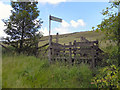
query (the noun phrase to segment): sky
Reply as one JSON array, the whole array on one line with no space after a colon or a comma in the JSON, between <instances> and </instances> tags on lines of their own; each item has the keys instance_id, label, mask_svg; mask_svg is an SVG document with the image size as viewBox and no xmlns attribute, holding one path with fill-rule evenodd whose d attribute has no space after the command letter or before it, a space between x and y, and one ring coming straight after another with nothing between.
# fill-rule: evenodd
<instances>
[{"instance_id":1,"label":"sky","mask_svg":"<svg viewBox=\"0 0 120 90\"><path fill-rule=\"evenodd\" d=\"M96 27L96 25L100 24L103 19L103 15L101 14L102 10L106 8L108 6L110 6L110 4L108 0L74 0L75 1L71 0L39 0L38 5L38 10L40 10L40 16L37 18L41 18L43 22L42 27L38 30L44 33L42 34L45 36L47 36L49 33L49 15L50 15L61 18L62 19L62 23L53 21L51 21L51 35L53 35L57 33L58 32L59 34L63 34L76 32L91 31L93 26ZM1 11L0 18L0 37L5 37L7 36L4 32L5 27L3 22L2 19L8 19L11 14L10 10L12 10L12 7L10 5L10 1L8 0L0 0L0 13Z\"/></svg>"}]
</instances>

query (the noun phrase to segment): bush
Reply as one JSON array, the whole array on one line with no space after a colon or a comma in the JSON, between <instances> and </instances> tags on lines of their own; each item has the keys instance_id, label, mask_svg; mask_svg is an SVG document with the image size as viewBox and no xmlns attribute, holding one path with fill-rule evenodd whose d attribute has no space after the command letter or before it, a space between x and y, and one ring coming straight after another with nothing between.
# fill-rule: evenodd
<instances>
[{"instance_id":1,"label":"bush","mask_svg":"<svg viewBox=\"0 0 120 90\"><path fill-rule=\"evenodd\" d=\"M120 78L118 78L118 74L120 74L119 69L114 65L110 65L112 66L107 66L99 70L100 72L91 80L93 81L92 84L94 84L99 88L119 88L120 86L120 82L119 84Z\"/></svg>"},{"instance_id":2,"label":"bush","mask_svg":"<svg viewBox=\"0 0 120 90\"><path fill-rule=\"evenodd\" d=\"M104 57L102 61L100 66L109 66L113 64L116 65L118 65L118 53L119 55L118 50L118 46L114 46L110 45L111 46L108 46L105 48L104 49L105 52Z\"/></svg>"}]
</instances>

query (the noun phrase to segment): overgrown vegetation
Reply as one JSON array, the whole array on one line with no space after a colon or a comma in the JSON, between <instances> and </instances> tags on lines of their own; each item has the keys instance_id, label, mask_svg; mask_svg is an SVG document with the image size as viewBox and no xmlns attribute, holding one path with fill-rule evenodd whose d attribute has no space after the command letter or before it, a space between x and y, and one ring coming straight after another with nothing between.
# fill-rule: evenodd
<instances>
[{"instance_id":1,"label":"overgrown vegetation","mask_svg":"<svg viewBox=\"0 0 120 90\"><path fill-rule=\"evenodd\" d=\"M76 66L65 65L64 63L60 63L56 62L55 64L51 64L51 66L48 62L48 60L41 60L33 56L17 55L12 56L7 54L5 55L3 55L3 63L2 82L2 87L4 88L8 87L6 88L91 88L96 86L91 84L91 80L93 76L92 77L92 72L89 67L89 66L85 64L81 64Z\"/></svg>"},{"instance_id":2,"label":"overgrown vegetation","mask_svg":"<svg viewBox=\"0 0 120 90\"><path fill-rule=\"evenodd\" d=\"M120 74L118 70L119 68L114 65L110 65L112 66L107 66L103 68L100 69L98 75L97 73L96 77L93 78L93 82L90 83L94 84L99 88L114 88L112 89L116 88L120 88L120 82L119 84L118 79L120 79L118 75Z\"/></svg>"},{"instance_id":3,"label":"overgrown vegetation","mask_svg":"<svg viewBox=\"0 0 120 90\"><path fill-rule=\"evenodd\" d=\"M119 1L117 2L113 2L110 7L107 7L105 11L104 9L102 13L103 15L104 16L105 16L104 20L100 23L102 24L97 25L97 27L96 31L103 31L101 32L105 34L105 39L111 41L115 43L115 45L110 44L105 48L103 49L109 54L107 55L108 57L103 59L105 66L99 70L101 71L94 77L93 81L94 81L93 83L99 88L120 88L120 78L118 78L120 74L120 67L119 69L120 61L119 63L120 59L120 37L119 33L120 27L119 22L118 22L120 18L119 19L119 14L120 12L116 11L118 10L114 10L119 8L118 7L120 3Z\"/></svg>"}]
</instances>

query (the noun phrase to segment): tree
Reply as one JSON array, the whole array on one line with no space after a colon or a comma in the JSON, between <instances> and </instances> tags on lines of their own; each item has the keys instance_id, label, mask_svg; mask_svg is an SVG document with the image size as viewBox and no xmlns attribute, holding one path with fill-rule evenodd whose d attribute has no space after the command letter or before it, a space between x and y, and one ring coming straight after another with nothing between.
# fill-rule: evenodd
<instances>
[{"instance_id":1,"label":"tree","mask_svg":"<svg viewBox=\"0 0 120 90\"><path fill-rule=\"evenodd\" d=\"M17 2L15 2L11 1L11 5L13 9L14 10L11 10L12 15L10 16L8 20L3 20L5 24L6 27L8 27L4 30L7 35L9 35L9 37L5 38L5 44L8 44L12 46L20 53L25 51L35 46L35 43L38 43L38 39L43 35L40 33L37 34L38 30L41 26L41 24L44 22L40 20L42 19L38 19L39 13L40 12L37 7L38 2L34 2L30 0L27 0L27 2L21 2L21 0L17 0Z\"/></svg>"},{"instance_id":2,"label":"tree","mask_svg":"<svg viewBox=\"0 0 120 90\"><path fill-rule=\"evenodd\" d=\"M115 46L119 49L117 49L118 53L117 52L116 56L113 56L118 60L119 64L117 65L120 65L120 12L118 12L118 8L120 3L120 1L118 2L112 2L111 6L110 7L106 7L106 9L102 11L103 16L105 16L102 22L100 23L102 24L97 25L96 31L103 31L101 32L105 33L106 39L109 40L114 41L112 42L116 43L117 46ZM118 56L118 58L115 57ZM114 1L116 0L112 0Z\"/></svg>"},{"instance_id":3,"label":"tree","mask_svg":"<svg viewBox=\"0 0 120 90\"><path fill-rule=\"evenodd\" d=\"M95 76L93 80L95 85L99 88L111 88L111 89L115 88L119 88L120 86L120 80L119 76L120 72L120 67L119 69L120 65L120 12L118 12L118 8L120 5L120 1L118 0L117 1L119 2L112 2L111 7L107 7L105 11L104 9L102 13L104 15L102 16L106 16L105 17L101 23L102 24L97 25L96 31L101 31L106 34L104 35L106 36L105 39L110 40L111 40L115 43L117 44L109 48L110 49L108 53L110 53L107 61L111 62L110 65L107 66L103 68L101 68L100 73ZM117 62L117 63L114 63L114 61ZM117 0L112 0L115 1ZM118 67L117 65L118 64Z\"/></svg>"},{"instance_id":4,"label":"tree","mask_svg":"<svg viewBox=\"0 0 120 90\"><path fill-rule=\"evenodd\" d=\"M102 15L104 16L103 22L102 20L101 24L97 25L96 31L103 31L105 33L106 39L113 40L111 41L117 42L118 40L118 36L119 38L118 33L118 10L117 12L118 7L118 3L113 3L112 2L111 7L106 7L106 9L102 11Z\"/></svg>"}]
</instances>

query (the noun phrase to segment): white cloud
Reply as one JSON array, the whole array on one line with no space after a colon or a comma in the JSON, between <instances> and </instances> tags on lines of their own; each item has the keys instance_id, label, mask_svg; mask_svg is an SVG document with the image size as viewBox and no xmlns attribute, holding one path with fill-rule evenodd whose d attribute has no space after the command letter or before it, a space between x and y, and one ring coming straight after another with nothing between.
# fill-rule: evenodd
<instances>
[{"instance_id":1,"label":"white cloud","mask_svg":"<svg viewBox=\"0 0 120 90\"><path fill-rule=\"evenodd\" d=\"M62 27L69 27L71 25L64 20L62 20L62 25L61 23Z\"/></svg>"},{"instance_id":2,"label":"white cloud","mask_svg":"<svg viewBox=\"0 0 120 90\"><path fill-rule=\"evenodd\" d=\"M4 24L0 19L0 39L2 37L6 37L7 36L3 30L5 29Z\"/></svg>"},{"instance_id":3,"label":"white cloud","mask_svg":"<svg viewBox=\"0 0 120 90\"><path fill-rule=\"evenodd\" d=\"M12 9L13 8L9 5L5 4L4 3L0 1L0 13L1 11L0 15L0 19L3 19L8 18L11 13L10 9L11 11Z\"/></svg>"},{"instance_id":4,"label":"white cloud","mask_svg":"<svg viewBox=\"0 0 120 90\"><path fill-rule=\"evenodd\" d=\"M1 11L0 16L0 37L6 37L7 36L4 32L3 30L5 29L4 22L3 23L2 19L6 19L11 15L11 11L9 11L13 9L12 8L10 5L4 4L4 3L0 1L0 13Z\"/></svg>"},{"instance_id":5,"label":"white cloud","mask_svg":"<svg viewBox=\"0 0 120 90\"><path fill-rule=\"evenodd\" d=\"M70 33L70 29L67 27L68 28L60 27L56 27L58 28L54 28L52 32L53 35L57 34L55 33L63 34Z\"/></svg>"},{"instance_id":6,"label":"white cloud","mask_svg":"<svg viewBox=\"0 0 120 90\"><path fill-rule=\"evenodd\" d=\"M74 27L76 28L80 26L85 26L85 22L81 19L80 19L76 21L72 20L70 22L73 28Z\"/></svg>"},{"instance_id":7,"label":"white cloud","mask_svg":"<svg viewBox=\"0 0 120 90\"><path fill-rule=\"evenodd\" d=\"M43 3L56 4L63 2L66 2L68 0L37 0L42 3Z\"/></svg>"},{"instance_id":8,"label":"white cloud","mask_svg":"<svg viewBox=\"0 0 120 90\"><path fill-rule=\"evenodd\" d=\"M62 22L60 26L53 29L52 34L56 34L58 32L60 34L70 33L69 29L70 25L69 23L68 23L64 20L62 20Z\"/></svg>"},{"instance_id":9,"label":"white cloud","mask_svg":"<svg viewBox=\"0 0 120 90\"><path fill-rule=\"evenodd\" d=\"M43 32L44 37L45 36L49 35L49 30L48 32L47 27L42 28L42 26L40 31Z\"/></svg>"},{"instance_id":10,"label":"white cloud","mask_svg":"<svg viewBox=\"0 0 120 90\"><path fill-rule=\"evenodd\" d=\"M58 27L53 28L52 31L52 35L54 35L58 32L60 34L72 33L73 29L74 31L76 27L77 28L79 29L80 26L83 27L86 25L84 21L81 19L76 20L78 21L71 20L69 23L64 20L62 22L60 26Z\"/></svg>"},{"instance_id":11,"label":"white cloud","mask_svg":"<svg viewBox=\"0 0 120 90\"><path fill-rule=\"evenodd\" d=\"M63 20L60 26L58 27L53 28L51 31L51 35L56 35L57 32L60 34L70 33L69 29L70 25L70 24ZM47 27L41 27L41 30L39 31L43 32L44 37L45 36L49 35L49 29L48 31Z\"/></svg>"}]
</instances>

